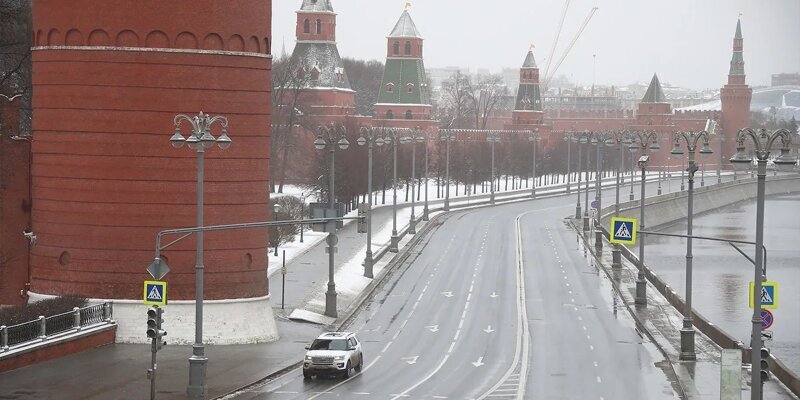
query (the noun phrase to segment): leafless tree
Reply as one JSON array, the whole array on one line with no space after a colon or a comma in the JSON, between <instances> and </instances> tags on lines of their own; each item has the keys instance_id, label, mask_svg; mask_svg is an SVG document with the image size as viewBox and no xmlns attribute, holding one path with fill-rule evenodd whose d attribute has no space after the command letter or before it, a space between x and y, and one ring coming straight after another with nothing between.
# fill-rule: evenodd
<instances>
[{"instance_id":1,"label":"leafless tree","mask_svg":"<svg viewBox=\"0 0 800 400\"><path fill-rule=\"evenodd\" d=\"M10 98L16 96L22 96L22 103L21 110L22 114L20 130L22 135L30 135L31 95L31 55L30 51L31 45L31 2L27 0L0 0L0 94Z\"/></svg>"}]
</instances>

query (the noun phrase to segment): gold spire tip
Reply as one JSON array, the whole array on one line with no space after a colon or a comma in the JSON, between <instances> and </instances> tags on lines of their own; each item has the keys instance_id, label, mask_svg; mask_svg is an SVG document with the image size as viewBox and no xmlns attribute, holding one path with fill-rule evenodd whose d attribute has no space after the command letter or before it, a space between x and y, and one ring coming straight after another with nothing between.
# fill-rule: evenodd
<instances>
[{"instance_id":1,"label":"gold spire tip","mask_svg":"<svg viewBox=\"0 0 800 400\"><path fill-rule=\"evenodd\" d=\"M405 1L404 10L407 11L411 8L411 2L409 1Z\"/></svg>"}]
</instances>

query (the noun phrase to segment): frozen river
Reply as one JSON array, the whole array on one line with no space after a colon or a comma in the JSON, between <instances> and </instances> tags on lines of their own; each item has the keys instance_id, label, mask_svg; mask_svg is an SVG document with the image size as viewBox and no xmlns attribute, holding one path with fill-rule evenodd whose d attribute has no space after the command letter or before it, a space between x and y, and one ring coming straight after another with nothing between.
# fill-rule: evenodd
<instances>
[{"instance_id":1,"label":"frozen river","mask_svg":"<svg viewBox=\"0 0 800 400\"><path fill-rule=\"evenodd\" d=\"M764 241L768 252L767 279L779 283L779 308L774 310L775 322L771 329L774 333L774 341L768 345L774 354L795 372L800 372L800 194L769 197L765 203L765 230ZM693 244L694 261L693 290L693 307L738 340L749 345L750 339L752 312L748 305L748 286L754 275L754 266L727 243L695 240ZM695 217L693 234L697 235L749 241L755 241L756 204L754 200L726 207L714 212ZM685 292L685 261L686 239L649 236L647 240L647 253L648 265L683 297ZM686 234L686 219L675 224L657 229L662 232ZM750 257L754 256L754 246L740 246Z\"/></svg>"}]
</instances>

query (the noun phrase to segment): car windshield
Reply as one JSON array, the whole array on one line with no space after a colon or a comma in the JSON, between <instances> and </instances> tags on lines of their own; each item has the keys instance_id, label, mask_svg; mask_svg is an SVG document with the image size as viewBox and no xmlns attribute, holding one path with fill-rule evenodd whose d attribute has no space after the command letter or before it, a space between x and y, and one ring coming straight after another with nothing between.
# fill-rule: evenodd
<instances>
[{"instance_id":1,"label":"car windshield","mask_svg":"<svg viewBox=\"0 0 800 400\"><path fill-rule=\"evenodd\" d=\"M343 339L336 339L332 340L328 339L316 339L311 346L311 350L332 350L347 351L347 341Z\"/></svg>"}]
</instances>

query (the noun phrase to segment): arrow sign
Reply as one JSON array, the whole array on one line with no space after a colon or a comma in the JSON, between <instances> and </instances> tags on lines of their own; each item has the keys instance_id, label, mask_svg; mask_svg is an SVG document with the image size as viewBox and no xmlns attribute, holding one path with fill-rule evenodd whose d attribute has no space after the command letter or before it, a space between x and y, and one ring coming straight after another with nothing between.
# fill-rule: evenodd
<instances>
[{"instance_id":1,"label":"arrow sign","mask_svg":"<svg viewBox=\"0 0 800 400\"><path fill-rule=\"evenodd\" d=\"M412 365L416 363L419 357L420 356L415 356L411 357L405 357L400 359L406 362L410 365Z\"/></svg>"},{"instance_id":2,"label":"arrow sign","mask_svg":"<svg viewBox=\"0 0 800 400\"><path fill-rule=\"evenodd\" d=\"M442 294L446 297L451 298L449 297L453 297L453 295L452 291L447 291L449 292L442 292Z\"/></svg>"},{"instance_id":3,"label":"arrow sign","mask_svg":"<svg viewBox=\"0 0 800 400\"><path fill-rule=\"evenodd\" d=\"M489 296L492 298L497 298L499 295L495 292L494 292Z\"/></svg>"},{"instance_id":4,"label":"arrow sign","mask_svg":"<svg viewBox=\"0 0 800 400\"><path fill-rule=\"evenodd\" d=\"M487 325L489 326L485 329L483 331L487 333L491 333L495 331L495 330L492 329L491 325Z\"/></svg>"},{"instance_id":5,"label":"arrow sign","mask_svg":"<svg viewBox=\"0 0 800 400\"><path fill-rule=\"evenodd\" d=\"M425 328L429 330L434 333L439 331L439 329L438 325L435 325L431 326L426 326Z\"/></svg>"},{"instance_id":6,"label":"arrow sign","mask_svg":"<svg viewBox=\"0 0 800 400\"><path fill-rule=\"evenodd\" d=\"M483 358L484 357L479 357L477 361L472 363L475 367L479 367L485 364L482 362Z\"/></svg>"},{"instance_id":7,"label":"arrow sign","mask_svg":"<svg viewBox=\"0 0 800 400\"><path fill-rule=\"evenodd\" d=\"M170 268L168 266L165 261L159 258L155 258L153 262L151 262L147 268L147 272L152 276L154 280L159 281L170 272Z\"/></svg>"}]
</instances>

